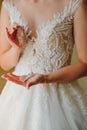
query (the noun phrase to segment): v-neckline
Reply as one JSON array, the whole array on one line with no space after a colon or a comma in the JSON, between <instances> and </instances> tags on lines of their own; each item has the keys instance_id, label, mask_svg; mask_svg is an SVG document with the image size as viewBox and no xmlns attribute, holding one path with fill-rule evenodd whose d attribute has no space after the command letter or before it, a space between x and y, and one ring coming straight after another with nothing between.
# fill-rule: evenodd
<instances>
[{"instance_id":1,"label":"v-neckline","mask_svg":"<svg viewBox=\"0 0 87 130\"><path fill-rule=\"evenodd\" d=\"M40 30L41 30L48 25L51 24L55 20L56 17L58 17L58 18L62 17L63 15L65 15L65 17L64 17L61 21L59 20L60 22L63 22L64 18L67 16L65 14L67 12L70 11L70 8L71 8L71 3L72 3L72 0L70 0L70 2L69 2L68 6L65 6L64 9L61 12L57 11L57 12L53 13L52 17L48 19L47 21L44 22L35 30L36 36L32 36L31 38L29 38L30 41L37 41L38 38L39 36L38 37ZM13 7L14 7L14 9L20 14L20 19L23 23L26 24L26 26L28 26L28 22L24 21L22 17L22 14L21 11L18 10L18 8L14 6L14 4L9 2L6 2L12 4ZM31 34L32 33L32 30L31 29L29 29L29 34ZM30 28L28 27L28 28Z\"/></svg>"},{"instance_id":2,"label":"v-neckline","mask_svg":"<svg viewBox=\"0 0 87 130\"><path fill-rule=\"evenodd\" d=\"M51 19L49 19L41 24L35 31L36 35L37 36L32 36L30 39L30 41L37 41L37 40L39 36L38 36L41 30L51 24L55 19L56 18L59 16L59 17L62 16L63 16L64 12L68 10L68 8L66 6L63 11L59 13L59 12L54 13ZM30 29L31 34L32 32L32 30ZM63 18L61 22L64 20ZM65 18L65 17L64 16L64 18Z\"/></svg>"}]
</instances>

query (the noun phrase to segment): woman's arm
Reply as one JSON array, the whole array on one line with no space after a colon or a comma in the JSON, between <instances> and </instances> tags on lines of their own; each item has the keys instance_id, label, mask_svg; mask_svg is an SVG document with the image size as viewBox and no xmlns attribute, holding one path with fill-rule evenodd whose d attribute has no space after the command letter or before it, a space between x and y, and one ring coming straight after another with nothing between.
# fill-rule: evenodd
<instances>
[{"instance_id":1,"label":"woman's arm","mask_svg":"<svg viewBox=\"0 0 87 130\"><path fill-rule=\"evenodd\" d=\"M7 30L6 32L6 27L9 28L10 33L11 32L15 32L14 31L10 25L9 18L9 14L8 10L7 10L3 7L2 6L0 21L0 66L3 70L8 71L14 67L15 67L17 63L20 56L20 54L23 49L23 47L17 47L13 41L11 41L12 39L10 39L9 33ZM18 40L14 39L13 40L17 41ZM22 31L24 32L23 28Z\"/></svg>"},{"instance_id":2,"label":"woman's arm","mask_svg":"<svg viewBox=\"0 0 87 130\"><path fill-rule=\"evenodd\" d=\"M59 82L69 82L77 79L87 75L87 64L82 63L84 62L78 61L76 64L70 65L66 67L64 67L60 69L59 70L46 75L44 77L45 80L44 81L48 82L46 83Z\"/></svg>"},{"instance_id":3,"label":"woman's arm","mask_svg":"<svg viewBox=\"0 0 87 130\"><path fill-rule=\"evenodd\" d=\"M5 54L0 55L0 66L3 70L8 71L14 67L15 67L18 62L20 54L20 53L19 49L15 48L16 47L11 47L9 50L4 53Z\"/></svg>"},{"instance_id":4,"label":"woman's arm","mask_svg":"<svg viewBox=\"0 0 87 130\"><path fill-rule=\"evenodd\" d=\"M4 78L11 81L16 83L27 87L28 88L29 88L33 85L41 83L45 83L60 82L69 82L71 81L87 75L87 15L86 11L87 12L85 4L82 4L75 13L74 24L74 31L75 43L77 50L78 55L78 59L77 63L62 68L57 71L46 74L34 74L26 81L23 80L25 79L27 75L20 76L12 74L13 73L10 73L2 75L2 78Z\"/></svg>"},{"instance_id":5,"label":"woman's arm","mask_svg":"<svg viewBox=\"0 0 87 130\"><path fill-rule=\"evenodd\" d=\"M6 71L10 70L13 66L14 67L18 59L19 54L18 51L19 50L17 50L11 46L7 40L6 27L8 27L10 31L12 31L10 25L9 18L9 14L7 10L8 9L6 9L2 6L0 18L0 64L1 68L5 70Z\"/></svg>"},{"instance_id":6,"label":"woman's arm","mask_svg":"<svg viewBox=\"0 0 87 130\"><path fill-rule=\"evenodd\" d=\"M78 60L76 64L70 65L66 67L62 68L59 70L55 72L48 74L46 77L47 82L52 82L50 81L54 82L58 81L59 82L68 82L84 76L87 75L87 8L85 3L83 3L78 9L75 13L74 22L74 31L75 43L78 55Z\"/></svg>"},{"instance_id":7,"label":"woman's arm","mask_svg":"<svg viewBox=\"0 0 87 130\"><path fill-rule=\"evenodd\" d=\"M1 10L0 13L1 11L0 16L0 55L7 51L11 48L11 45L9 44L7 40L6 27L8 27L10 31L12 31L10 27L9 17L9 13L7 9L6 9L2 6Z\"/></svg>"}]
</instances>

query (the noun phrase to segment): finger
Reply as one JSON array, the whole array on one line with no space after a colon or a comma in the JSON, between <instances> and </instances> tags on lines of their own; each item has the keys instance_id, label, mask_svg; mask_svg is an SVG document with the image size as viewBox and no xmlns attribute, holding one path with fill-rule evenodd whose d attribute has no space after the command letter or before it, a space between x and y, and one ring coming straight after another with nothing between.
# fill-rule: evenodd
<instances>
[{"instance_id":1,"label":"finger","mask_svg":"<svg viewBox=\"0 0 87 130\"><path fill-rule=\"evenodd\" d=\"M18 76L12 73L8 73L9 75L19 79L21 76Z\"/></svg>"},{"instance_id":2,"label":"finger","mask_svg":"<svg viewBox=\"0 0 87 130\"><path fill-rule=\"evenodd\" d=\"M33 81L29 79L26 83L26 87L28 90L31 86L36 84L35 80L33 83Z\"/></svg>"},{"instance_id":3,"label":"finger","mask_svg":"<svg viewBox=\"0 0 87 130\"><path fill-rule=\"evenodd\" d=\"M11 77L7 75L3 74L5 75L0 76L3 78L7 80L9 80Z\"/></svg>"},{"instance_id":4,"label":"finger","mask_svg":"<svg viewBox=\"0 0 87 130\"><path fill-rule=\"evenodd\" d=\"M14 32L17 28L18 27L13 27L13 30Z\"/></svg>"},{"instance_id":5,"label":"finger","mask_svg":"<svg viewBox=\"0 0 87 130\"><path fill-rule=\"evenodd\" d=\"M11 38L11 34L9 32L7 26L6 28L6 32L8 37Z\"/></svg>"},{"instance_id":6,"label":"finger","mask_svg":"<svg viewBox=\"0 0 87 130\"><path fill-rule=\"evenodd\" d=\"M11 76L10 74L4 74L3 77L7 79L11 79L16 81L20 81L18 78L18 77Z\"/></svg>"},{"instance_id":7,"label":"finger","mask_svg":"<svg viewBox=\"0 0 87 130\"><path fill-rule=\"evenodd\" d=\"M31 86L32 84L29 80L26 85L26 87L28 90Z\"/></svg>"},{"instance_id":8,"label":"finger","mask_svg":"<svg viewBox=\"0 0 87 130\"><path fill-rule=\"evenodd\" d=\"M17 27L15 28L13 28L13 32L11 33L10 34L7 27L6 30L8 37L11 41L15 43L15 45L19 47L19 43L17 37Z\"/></svg>"},{"instance_id":9,"label":"finger","mask_svg":"<svg viewBox=\"0 0 87 130\"><path fill-rule=\"evenodd\" d=\"M4 73L2 76L1 74L1 78L7 79L6 78Z\"/></svg>"},{"instance_id":10,"label":"finger","mask_svg":"<svg viewBox=\"0 0 87 130\"><path fill-rule=\"evenodd\" d=\"M14 42L17 47L19 47L17 40L16 42L14 38L15 38L16 34L16 30L11 34L9 33L8 28L6 28L6 32L8 37L11 42Z\"/></svg>"},{"instance_id":11,"label":"finger","mask_svg":"<svg viewBox=\"0 0 87 130\"><path fill-rule=\"evenodd\" d=\"M7 36L9 39L8 38L9 42L14 42L17 47L20 47L18 45L12 37L12 34L10 34L7 27L6 26L6 30Z\"/></svg>"},{"instance_id":12,"label":"finger","mask_svg":"<svg viewBox=\"0 0 87 130\"><path fill-rule=\"evenodd\" d=\"M22 38L24 38L25 34L24 30L21 28L19 28L18 31L19 36Z\"/></svg>"},{"instance_id":13,"label":"finger","mask_svg":"<svg viewBox=\"0 0 87 130\"><path fill-rule=\"evenodd\" d=\"M24 26L22 26L22 27L24 31Z\"/></svg>"},{"instance_id":14,"label":"finger","mask_svg":"<svg viewBox=\"0 0 87 130\"><path fill-rule=\"evenodd\" d=\"M9 79L22 83L24 83L19 79L21 78L13 76L9 74L5 76L8 80Z\"/></svg>"},{"instance_id":15,"label":"finger","mask_svg":"<svg viewBox=\"0 0 87 130\"><path fill-rule=\"evenodd\" d=\"M29 74L20 76L20 80L24 82L25 81L27 81L35 75L33 72L32 75L27 75Z\"/></svg>"},{"instance_id":16,"label":"finger","mask_svg":"<svg viewBox=\"0 0 87 130\"><path fill-rule=\"evenodd\" d=\"M18 26L12 28L15 30L13 31L18 30Z\"/></svg>"},{"instance_id":17,"label":"finger","mask_svg":"<svg viewBox=\"0 0 87 130\"><path fill-rule=\"evenodd\" d=\"M9 74L4 74L0 76L3 78L7 78Z\"/></svg>"},{"instance_id":18,"label":"finger","mask_svg":"<svg viewBox=\"0 0 87 130\"><path fill-rule=\"evenodd\" d=\"M15 77L12 77L8 74L3 74L2 77L6 79L11 78L15 79L13 78Z\"/></svg>"},{"instance_id":19,"label":"finger","mask_svg":"<svg viewBox=\"0 0 87 130\"><path fill-rule=\"evenodd\" d=\"M13 22L12 25L12 27L15 27L19 25L15 22Z\"/></svg>"},{"instance_id":20,"label":"finger","mask_svg":"<svg viewBox=\"0 0 87 130\"><path fill-rule=\"evenodd\" d=\"M16 76L9 73L8 75L7 73L8 78L9 76L15 79L21 80L20 79L19 77L21 76Z\"/></svg>"},{"instance_id":21,"label":"finger","mask_svg":"<svg viewBox=\"0 0 87 130\"><path fill-rule=\"evenodd\" d=\"M19 29L15 28L12 28L14 29L12 34L13 38L17 38L17 30Z\"/></svg>"},{"instance_id":22,"label":"finger","mask_svg":"<svg viewBox=\"0 0 87 130\"><path fill-rule=\"evenodd\" d=\"M18 78L23 82L24 78L25 80L26 75L23 75Z\"/></svg>"},{"instance_id":23,"label":"finger","mask_svg":"<svg viewBox=\"0 0 87 130\"><path fill-rule=\"evenodd\" d=\"M29 76L27 75L22 79L23 83L24 81L28 81L32 76L33 75Z\"/></svg>"},{"instance_id":24,"label":"finger","mask_svg":"<svg viewBox=\"0 0 87 130\"><path fill-rule=\"evenodd\" d=\"M9 76L10 77L6 77L6 79L11 81L17 84L25 86L25 82L23 82L19 80L13 78Z\"/></svg>"},{"instance_id":25,"label":"finger","mask_svg":"<svg viewBox=\"0 0 87 130\"><path fill-rule=\"evenodd\" d=\"M24 80L26 76L26 75L19 76L12 74L14 73L9 73L10 76L17 78L21 81L24 82Z\"/></svg>"}]
</instances>

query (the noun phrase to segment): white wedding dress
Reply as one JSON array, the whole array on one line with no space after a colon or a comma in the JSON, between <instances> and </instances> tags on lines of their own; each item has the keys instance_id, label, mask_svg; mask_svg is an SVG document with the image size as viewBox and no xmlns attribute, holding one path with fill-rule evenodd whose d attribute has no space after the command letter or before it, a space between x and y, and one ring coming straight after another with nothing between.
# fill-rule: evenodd
<instances>
[{"instance_id":1,"label":"white wedding dress","mask_svg":"<svg viewBox=\"0 0 87 130\"><path fill-rule=\"evenodd\" d=\"M42 84L34 85L28 90L24 87L20 85L18 85L10 81L7 81L3 90L0 97L0 130L87 130L87 97L85 93L81 87L79 86L77 81L75 81L67 83L56 83ZM42 24L38 30L36 30L37 34L37 38L33 37L29 39L27 44L21 55L18 63L13 73L17 75L20 75L27 74L32 71L35 73L42 73L44 74L50 72L55 71L61 68L70 64L72 55L74 42L73 31L73 25L74 13L78 7L82 4L83 0L70 0L70 2L69 6L64 9L61 13L55 13L52 18L46 22ZM27 22L24 22L21 16L22 16L20 12L14 5L12 2L3 1L3 6L8 10L10 15L9 14L11 24L15 22L19 25L21 25L25 27L26 35L29 35L31 31L27 32L28 29Z\"/></svg>"}]
</instances>

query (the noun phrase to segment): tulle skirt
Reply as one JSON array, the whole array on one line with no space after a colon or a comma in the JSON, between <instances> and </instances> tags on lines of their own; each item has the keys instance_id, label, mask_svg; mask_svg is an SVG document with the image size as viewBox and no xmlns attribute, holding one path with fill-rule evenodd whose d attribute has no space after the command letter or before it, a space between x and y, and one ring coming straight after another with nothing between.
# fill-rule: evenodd
<instances>
[{"instance_id":1,"label":"tulle skirt","mask_svg":"<svg viewBox=\"0 0 87 130\"><path fill-rule=\"evenodd\" d=\"M77 81L68 83L59 83L61 84L55 83L43 84L33 85L28 91L24 86L18 85L10 81L7 81L1 94L0 99L0 130L87 130L87 96L81 87L79 86Z\"/></svg>"}]
</instances>

